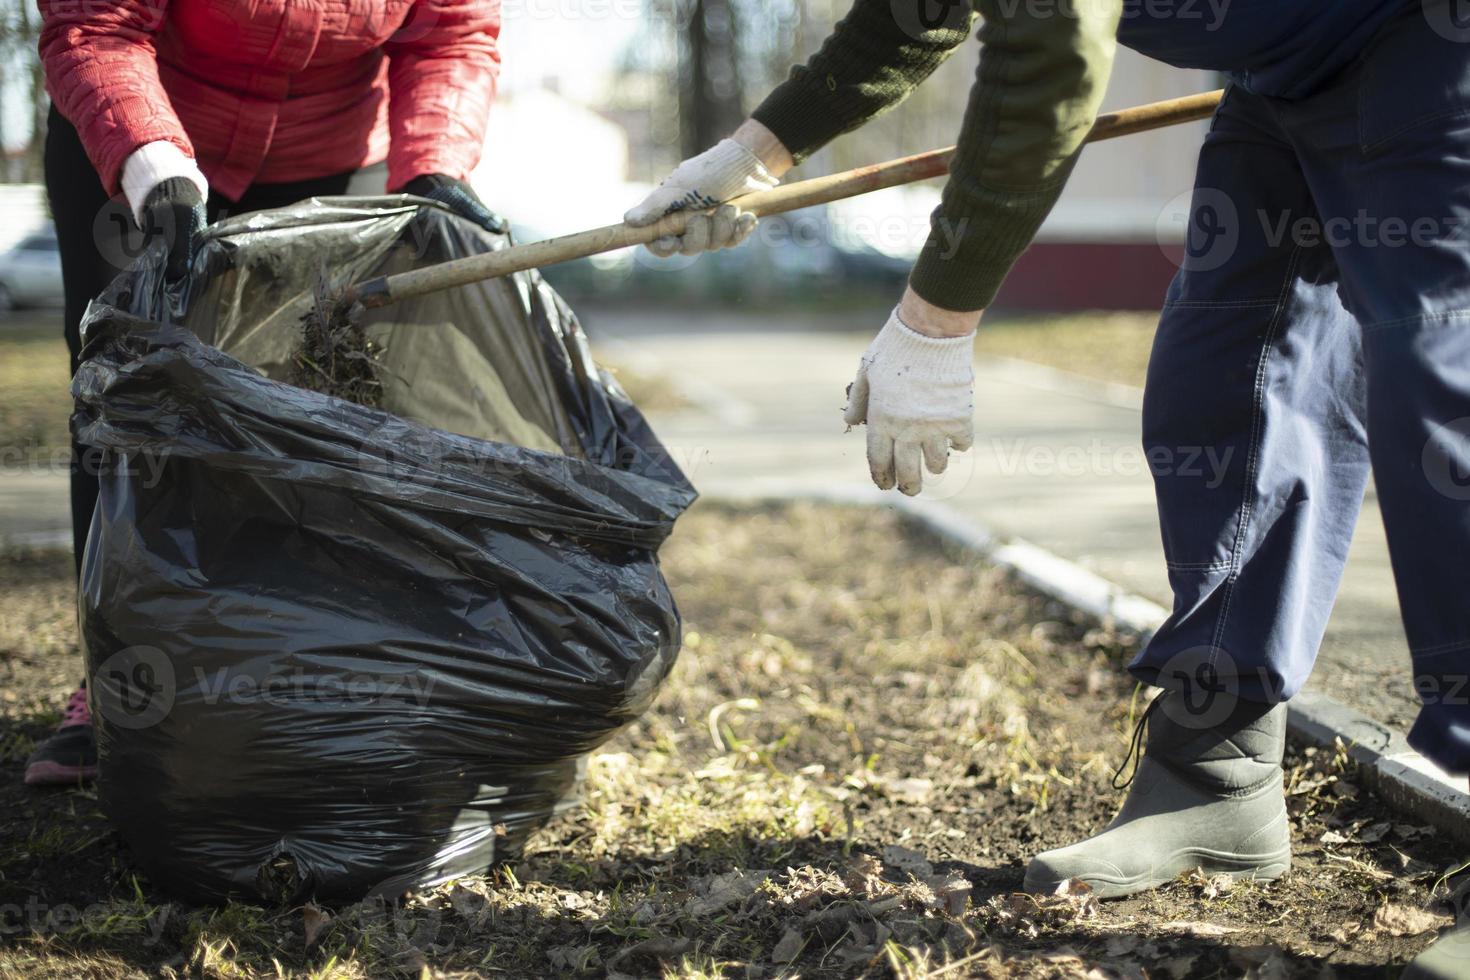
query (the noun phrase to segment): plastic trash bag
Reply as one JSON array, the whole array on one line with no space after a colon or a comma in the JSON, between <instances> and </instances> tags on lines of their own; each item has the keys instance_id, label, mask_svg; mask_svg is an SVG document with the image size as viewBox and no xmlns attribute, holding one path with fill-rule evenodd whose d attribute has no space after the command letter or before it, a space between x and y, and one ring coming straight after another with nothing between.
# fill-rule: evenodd
<instances>
[{"instance_id":1,"label":"plastic trash bag","mask_svg":"<svg viewBox=\"0 0 1470 980\"><path fill-rule=\"evenodd\" d=\"M384 412L281 383L318 272L355 280L509 244L417 198L329 198L229 219L211 228L192 282L165 288L160 253L147 254L88 311L83 364L74 382L76 434L107 457L81 579L80 615L100 752L102 805L150 879L190 899L350 900L439 882L516 856L528 835L564 804L584 755L645 710L677 655L678 614L655 553L695 494L614 382L595 368L575 316L534 272L367 312L367 334L383 346Z\"/></svg>"}]
</instances>

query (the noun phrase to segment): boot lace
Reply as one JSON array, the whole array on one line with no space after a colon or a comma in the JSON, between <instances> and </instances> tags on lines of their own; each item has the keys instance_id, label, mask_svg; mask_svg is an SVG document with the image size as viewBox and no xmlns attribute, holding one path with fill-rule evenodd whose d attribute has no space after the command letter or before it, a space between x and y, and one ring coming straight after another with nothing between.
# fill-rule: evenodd
<instances>
[{"instance_id":1,"label":"boot lace","mask_svg":"<svg viewBox=\"0 0 1470 980\"><path fill-rule=\"evenodd\" d=\"M1130 786L1137 774L1138 767L1142 759L1143 741L1146 734L1148 722L1157 707L1161 704L1168 692L1165 691L1156 696L1148 705L1135 724L1128 752L1112 778L1112 784L1115 790L1123 790ZM1125 771L1129 774L1123 779Z\"/></svg>"}]
</instances>

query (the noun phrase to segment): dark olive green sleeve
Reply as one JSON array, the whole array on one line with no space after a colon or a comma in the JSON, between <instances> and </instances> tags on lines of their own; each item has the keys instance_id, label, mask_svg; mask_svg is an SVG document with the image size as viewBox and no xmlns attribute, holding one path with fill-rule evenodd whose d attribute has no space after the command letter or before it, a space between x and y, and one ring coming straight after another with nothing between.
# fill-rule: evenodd
<instances>
[{"instance_id":1,"label":"dark olive green sleeve","mask_svg":"<svg viewBox=\"0 0 1470 980\"><path fill-rule=\"evenodd\" d=\"M1015 3L1010 0L977 0L985 22L980 31L982 55L940 205L932 215L930 236L911 274L910 285L922 298L940 307L960 312L987 307L1017 258L1029 244L1061 192L1098 113L1112 67L1123 0L1066 0L1044 4Z\"/></svg>"},{"instance_id":2,"label":"dark olive green sleeve","mask_svg":"<svg viewBox=\"0 0 1470 980\"><path fill-rule=\"evenodd\" d=\"M930 75L969 35L974 16L968 0L857 0L811 60L792 69L789 79L776 88L751 115L773 132L799 162L839 135L856 128L902 101L918 84Z\"/></svg>"}]
</instances>

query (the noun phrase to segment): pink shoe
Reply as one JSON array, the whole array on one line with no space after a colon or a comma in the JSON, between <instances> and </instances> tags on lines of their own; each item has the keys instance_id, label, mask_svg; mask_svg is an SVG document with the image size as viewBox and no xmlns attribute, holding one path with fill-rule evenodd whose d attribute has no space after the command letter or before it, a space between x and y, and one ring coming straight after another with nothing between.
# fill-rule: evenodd
<instances>
[{"instance_id":1,"label":"pink shoe","mask_svg":"<svg viewBox=\"0 0 1470 980\"><path fill-rule=\"evenodd\" d=\"M40 744L28 759L24 776L24 784L34 786L75 784L95 779L98 771L96 746L86 689L84 684L70 696L57 731Z\"/></svg>"}]
</instances>

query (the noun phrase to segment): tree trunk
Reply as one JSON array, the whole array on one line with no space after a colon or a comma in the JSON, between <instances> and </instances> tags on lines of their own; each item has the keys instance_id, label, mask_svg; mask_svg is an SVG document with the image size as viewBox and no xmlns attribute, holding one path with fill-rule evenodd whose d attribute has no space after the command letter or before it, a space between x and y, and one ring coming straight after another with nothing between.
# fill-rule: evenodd
<instances>
[{"instance_id":1,"label":"tree trunk","mask_svg":"<svg viewBox=\"0 0 1470 980\"><path fill-rule=\"evenodd\" d=\"M24 167L24 181L39 182L43 179L44 167L43 157L50 101L45 89L44 73L37 48L39 37L39 24L32 23L29 0L22 0L21 5L23 32L29 68L29 93L32 125L29 144L26 149Z\"/></svg>"},{"instance_id":2,"label":"tree trunk","mask_svg":"<svg viewBox=\"0 0 1470 980\"><path fill-rule=\"evenodd\" d=\"M684 0L680 5L682 25L680 41L680 144L684 157L695 155L730 133L743 119L743 89L739 63L740 43L738 16L730 0Z\"/></svg>"}]
</instances>

